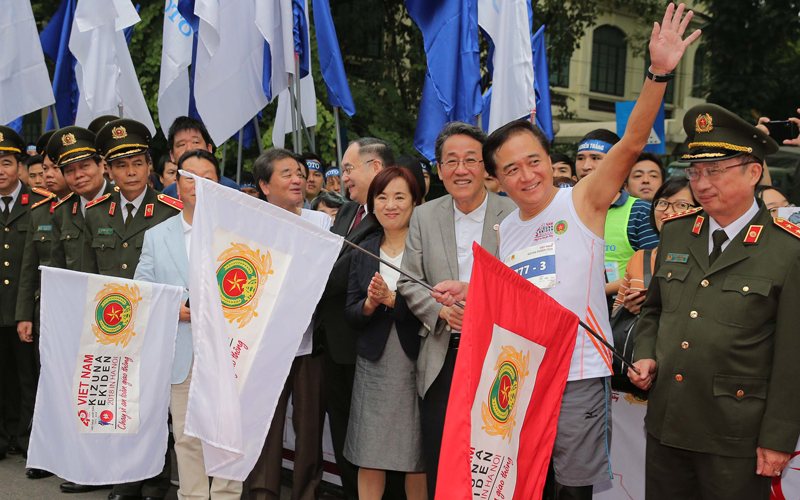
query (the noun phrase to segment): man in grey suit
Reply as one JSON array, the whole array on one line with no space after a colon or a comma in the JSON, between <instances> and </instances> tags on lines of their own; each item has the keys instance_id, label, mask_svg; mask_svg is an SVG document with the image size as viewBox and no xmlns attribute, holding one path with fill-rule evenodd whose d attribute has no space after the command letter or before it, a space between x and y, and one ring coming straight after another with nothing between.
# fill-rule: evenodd
<instances>
[{"instance_id":1,"label":"man in grey suit","mask_svg":"<svg viewBox=\"0 0 800 500\"><path fill-rule=\"evenodd\" d=\"M454 122L445 126L437 139L435 151L439 175L449 195L424 204L415 209L410 221L402 267L410 274L428 283L434 283L454 279L466 282L470 280L473 259L472 244L477 242L496 257L498 252L497 230L501 221L517 207L511 200L491 193L484 186L485 171L483 166L482 145L487 136L480 128L460 122ZM397 290L406 298L410 309L424 323L419 334L422 338L417 365L417 384L422 425L429 498L434 498L439 457L447 405L463 319L463 310L457 306L444 307L432 298L428 290L401 276Z\"/></svg>"},{"instance_id":2,"label":"man in grey suit","mask_svg":"<svg viewBox=\"0 0 800 500\"><path fill-rule=\"evenodd\" d=\"M180 307L179 323L173 363L170 408L173 420L173 430L180 481L178 498L209 498L209 483L205 471L201 443L199 439L183 434L190 386L193 355L190 308L184 303ZM148 230L145 234L142 251L134 276L136 280L181 286L185 289L183 300L188 299L189 270L188 258L191 239L191 228L196 200L194 190L195 180L178 175L178 191L183 202L183 211L176 217L172 217ZM185 153L178 162L178 168L219 183L219 161L208 151L199 149ZM210 495L211 500L238 500L242 492L242 482L213 478Z\"/></svg>"}]
</instances>

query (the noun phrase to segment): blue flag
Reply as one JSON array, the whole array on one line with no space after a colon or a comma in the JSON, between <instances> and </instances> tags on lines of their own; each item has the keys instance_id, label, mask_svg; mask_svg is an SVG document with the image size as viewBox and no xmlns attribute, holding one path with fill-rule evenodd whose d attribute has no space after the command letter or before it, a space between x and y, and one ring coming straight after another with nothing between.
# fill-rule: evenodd
<instances>
[{"instance_id":1,"label":"blue flag","mask_svg":"<svg viewBox=\"0 0 800 500\"><path fill-rule=\"evenodd\" d=\"M355 114L355 107L345 72L337 36L332 17L328 0L313 0L313 12L321 71L326 84L328 99L331 106L340 107L351 117Z\"/></svg>"},{"instance_id":2,"label":"blue flag","mask_svg":"<svg viewBox=\"0 0 800 500\"><path fill-rule=\"evenodd\" d=\"M299 60L300 74L301 79L308 75L310 71L310 46L308 46L309 38L308 26L305 11L305 6L303 2L298 0L292 0L293 20L294 50Z\"/></svg>"},{"instance_id":3,"label":"blue flag","mask_svg":"<svg viewBox=\"0 0 800 500\"><path fill-rule=\"evenodd\" d=\"M20 117L7 124L8 127L14 129L17 133L22 134L23 120L24 117Z\"/></svg>"},{"instance_id":4,"label":"blue flag","mask_svg":"<svg viewBox=\"0 0 800 500\"><path fill-rule=\"evenodd\" d=\"M482 108L480 88L480 66L478 42L477 0L405 0L411 17L422 31L427 59L427 69L414 142L415 147L429 160L434 160L435 141L443 125L451 121L461 121L474 124Z\"/></svg>"},{"instance_id":5,"label":"blue flag","mask_svg":"<svg viewBox=\"0 0 800 500\"><path fill-rule=\"evenodd\" d=\"M63 127L73 125L76 119L79 97L79 92L75 72L76 60L69 49L70 35L76 8L76 0L63 0L58 10L39 36L43 51L49 58L55 62L55 69L53 79L53 91L56 101L54 106L57 114L59 125ZM48 115L46 130L53 130L55 127L52 116Z\"/></svg>"},{"instance_id":6,"label":"blue flag","mask_svg":"<svg viewBox=\"0 0 800 500\"><path fill-rule=\"evenodd\" d=\"M532 43L534 71L534 87L536 95L536 125L544 132L548 139L552 141L554 137L552 121L552 115L549 82L549 73L548 69L545 42L545 27L543 24L533 36L531 41Z\"/></svg>"}]
</instances>

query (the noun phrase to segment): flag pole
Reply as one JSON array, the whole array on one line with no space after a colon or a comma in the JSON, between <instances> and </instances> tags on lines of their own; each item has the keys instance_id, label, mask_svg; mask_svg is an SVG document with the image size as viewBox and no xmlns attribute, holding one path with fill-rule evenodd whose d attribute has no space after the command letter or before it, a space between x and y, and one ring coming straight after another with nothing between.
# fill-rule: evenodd
<instances>
[{"instance_id":1,"label":"flag pole","mask_svg":"<svg viewBox=\"0 0 800 500\"><path fill-rule=\"evenodd\" d=\"M338 106L334 106L335 129L335 133L337 153L337 158L338 162L337 165L341 170L342 154L343 156L340 131L339 110Z\"/></svg>"},{"instance_id":2,"label":"flag pole","mask_svg":"<svg viewBox=\"0 0 800 500\"><path fill-rule=\"evenodd\" d=\"M120 118L123 118L123 106L120 102L120 104L118 104L118 113Z\"/></svg>"},{"instance_id":3,"label":"flag pole","mask_svg":"<svg viewBox=\"0 0 800 500\"><path fill-rule=\"evenodd\" d=\"M239 184L241 179L242 158L243 146L243 127L239 132L238 155L237 160L236 183Z\"/></svg>"},{"instance_id":4,"label":"flag pole","mask_svg":"<svg viewBox=\"0 0 800 500\"><path fill-rule=\"evenodd\" d=\"M222 158L221 167L220 171L221 175L224 175L225 166L227 149L227 140L226 140L223 145L223 153Z\"/></svg>"},{"instance_id":5,"label":"flag pole","mask_svg":"<svg viewBox=\"0 0 800 500\"><path fill-rule=\"evenodd\" d=\"M357 245L345 239L344 243L389 267L405 276L415 283L433 292L441 293L432 286L412 276L393 264L384 260L372 253ZM635 367L616 349L604 339L596 333L587 325L579 319L579 325L614 354L617 358L621 360L623 364L627 366L640 376L640 371ZM455 305L465 309L465 304L456 301Z\"/></svg>"},{"instance_id":6,"label":"flag pole","mask_svg":"<svg viewBox=\"0 0 800 500\"><path fill-rule=\"evenodd\" d=\"M302 153L303 145L303 139L302 134L305 130L303 122L301 100L300 78L299 57L297 53L295 53L295 80L296 102L296 110L298 118L298 122L303 127L299 134L299 146L296 152L298 154Z\"/></svg>"},{"instance_id":7,"label":"flag pole","mask_svg":"<svg viewBox=\"0 0 800 500\"><path fill-rule=\"evenodd\" d=\"M294 93L294 84L296 80L296 75L290 75L290 87L289 89L290 93L291 107L292 129L293 149L295 153L298 153L297 147L298 141L298 135L297 128L298 130L295 100Z\"/></svg>"},{"instance_id":8,"label":"flag pole","mask_svg":"<svg viewBox=\"0 0 800 500\"><path fill-rule=\"evenodd\" d=\"M255 128L256 136L256 141L258 145L259 154L263 154L264 151L262 141L258 119L257 115L253 117L253 123Z\"/></svg>"},{"instance_id":9,"label":"flag pole","mask_svg":"<svg viewBox=\"0 0 800 500\"><path fill-rule=\"evenodd\" d=\"M56 111L55 106L53 103L50 107L50 111L52 118L54 126L56 130L60 128Z\"/></svg>"}]
</instances>

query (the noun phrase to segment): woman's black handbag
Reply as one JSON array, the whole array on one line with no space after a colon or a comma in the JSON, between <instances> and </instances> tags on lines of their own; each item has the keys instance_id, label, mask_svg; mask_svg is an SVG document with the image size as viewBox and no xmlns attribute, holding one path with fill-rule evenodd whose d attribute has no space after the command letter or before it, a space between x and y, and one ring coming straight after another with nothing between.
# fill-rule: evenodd
<instances>
[{"instance_id":1,"label":"woman's black handbag","mask_svg":"<svg viewBox=\"0 0 800 500\"><path fill-rule=\"evenodd\" d=\"M612 313L610 321L615 348L622 353L627 361L632 361L633 355L633 340L635 329L639 316L631 313L624 307L620 306ZM647 391L643 391L631 383L627 375L628 369L615 355L612 359L613 374L611 381L612 389L629 393L646 398ZM649 287L652 277L651 258L652 250L644 250L643 267L643 278L645 290Z\"/></svg>"}]
</instances>

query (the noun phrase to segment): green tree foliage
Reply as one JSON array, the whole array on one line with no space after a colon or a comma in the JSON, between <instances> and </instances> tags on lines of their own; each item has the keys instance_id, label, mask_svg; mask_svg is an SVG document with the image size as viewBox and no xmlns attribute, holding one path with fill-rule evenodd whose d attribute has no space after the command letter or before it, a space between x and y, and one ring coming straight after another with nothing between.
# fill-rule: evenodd
<instances>
[{"instance_id":1,"label":"green tree foliage","mask_svg":"<svg viewBox=\"0 0 800 500\"><path fill-rule=\"evenodd\" d=\"M757 116L768 116L773 119L784 119L796 115L800 102L796 92L800 85L800 2L791 0L707 0L706 4L710 20L703 30L701 50L706 52L706 82L703 88L709 101L730 109L749 121L754 121Z\"/></svg>"}]
</instances>

